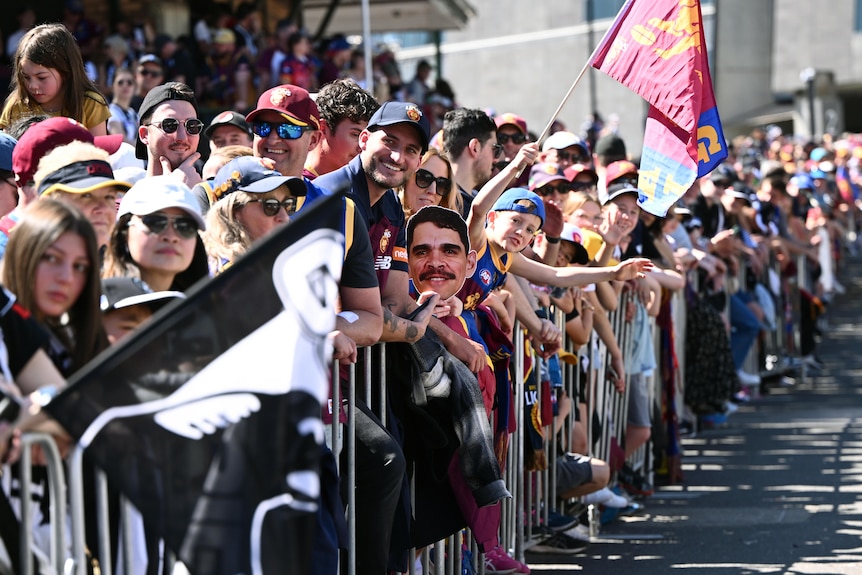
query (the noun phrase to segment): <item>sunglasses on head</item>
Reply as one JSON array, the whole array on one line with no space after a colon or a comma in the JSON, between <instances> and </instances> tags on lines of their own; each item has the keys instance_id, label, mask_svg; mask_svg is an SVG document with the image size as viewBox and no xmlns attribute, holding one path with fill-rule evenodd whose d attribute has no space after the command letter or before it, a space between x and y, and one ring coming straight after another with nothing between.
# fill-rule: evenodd
<instances>
[{"instance_id":1,"label":"sunglasses on head","mask_svg":"<svg viewBox=\"0 0 862 575\"><path fill-rule=\"evenodd\" d=\"M160 214L150 214L143 216L139 216L137 220L133 218L129 223L130 226L139 221L143 226L145 231L150 234L160 234L164 232L170 222L178 236L184 239L194 238L198 231L198 227L197 223L193 218L184 216L178 216L172 217Z\"/></svg>"},{"instance_id":2,"label":"sunglasses on head","mask_svg":"<svg viewBox=\"0 0 862 575\"><path fill-rule=\"evenodd\" d=\"M519 133L510 134L502 133L497 133L497 140L499 144L504 145L510 141L516 144L523 144L527 141L527 137L523 134Z\"/></svg>"},{"instance_id":3,"label":"sunglasses on head","mask_svg":"<svg viewBox=\"0 0 862 575\"><path fill-rule=\"evenodd\" d=\"M161 130L166 134L172 134L178 131L180 124L184 125L186 132L190 135L199 135L203 129L204 124L201 120L194 118L186 120L182 122L172 118L167 118L159 122L153 122L149 125L155 126Z\"/></svg>"},{"instance_id":4,"label":"sunglasses on head","mask_svg":"<svg viewBox=\"0 0 862 575\"><path fill-rule=\"evenodd\" d=\"M277 215L282 208L283 208L289 216L294 213L296 209L296 198L288 198L282 201L272 198L260 199L251 200L251 202L261 203L263 211L266 216L273 217Z\"/></svg>"},{"instance_id":5,"label":"sunglasses on head","mask_svg":"<svg viewBox=\"0 0 862 575\"><path fill-rule=\"evenodd\" d=\"M436 182L436 194L439 196L446 196L451 190L452 181L448 178L442 177L435 177L430 171L423 169L418 169L415 174L415 181L418 187L424 189L428 188L431 184Z\"/></svg>"},{"instance_id":6,"label":"sunglasses on head","mask_svg":"<svg viewBox=\"0 0 862 575\"><path fill-rule=\"evenodd\" d=\"M268 137L272 132L274 127L278 137L282 139L293 140L298 139L302 136L303 132L311 130L311 127L304 127L289 123L252 122L252 130L254 134L262 138Z\"/></svg>"},{"instance_id":7,"label":"sunglasses on head","mask_svg":"<svg viewBox=\"0 0 862 575\"><path fill-rule=\"evenodd\" d=\"M575 152L568 152L561 150L557 150L557 157L558 161L565 161L575 163L586 163L589 158L582 154Z\"/></svg>"},{"instance_id":8,"label":"sunglasses on head","mask_svg":"<svg viewBox=\"0 0 862 575\"><path fill-rule=\"evenodd\" d=\"M571 183L565 182L561 182L557 184L548 184L536 190L537 194L543 197L546 197L553 193L556 193L560 195L567 195L572 189Z\"/></svg>"}]
</instances>

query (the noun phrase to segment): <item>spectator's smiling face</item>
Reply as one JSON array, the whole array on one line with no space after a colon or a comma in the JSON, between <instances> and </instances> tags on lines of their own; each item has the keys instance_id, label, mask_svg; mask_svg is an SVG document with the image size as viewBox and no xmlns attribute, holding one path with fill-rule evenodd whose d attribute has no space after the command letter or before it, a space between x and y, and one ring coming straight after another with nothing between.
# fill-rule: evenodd
<instances>
[{"instance_id":1,"label":"spectator's smiling face","mask_svg":"<svg viewBox=\"0 0 862 575\"><path fill-rule=\"evenodd\" d=\"M409 178L404 188L404 203L413 213L428 205L439 205L451 190L451 179L450 182L450 189L446 190L438 187L437 179L442 178L448 179L449 175L446 164L438 156L430 156L420 169L428 172L434 177L435 181L423 189L418 185L416 177Z\"/></svg>"},{"instance_id":2,"label":"spectator's smiling face","mask_svg":"<svg viewBox=\"0 0 862 575\"><path fill-rule=\"evenodd\" d=\"M409 272L417 292L433 291L441 295L441 299L447 299L459 292L466 278L472 275L476 267L476 255L474 251L467 252L458 233L452 229L438 227L434 222L424 222L416 226L413 232L411 247L409 245L408 262Z\"/></svg>"},{"instance_id":3,"label":"spectator's smiling face","mask_svg":"<svg viewBox=\"0 0 862 575\"><path fill-rule=\"evenodd\" d=\"M624 235L629 234L637 224L640 212L640 209L637 204L637 196L633 193L626 193L617 197L608 205L610 210L615 211L619 216L619 226ZM611 221L614 221L615 214L611 213Z\"/></svg>"},{"instance_id":4,"label":"spectator's smiling face","mask_svg":"<svg viewBox=\"0 0 862 575\"><path fill-rule=\"evenodd\" d=\"M236 219L247 232L252 242L258 241L289 221L290 215L284 207L284 203L289 199L296 199L290 194L286 184L270 192L259 194L247 194L249 201L237 207L235 214ZM276 209L272 202L276 200L279 204Z\"/></svg>"},{"instance_id":5,"label":"spectator's smiling face","mask_svg":"<svg viewBox=\"0 0 862 575\"><path fill-rule=\"evenodd\" d=\"M156 107L146 125L142 125L139 129L139 135L142 142L147 146L150 157L149 162L159 162L159 157L165 157L173 168L177 167L190 156L197 151L200 134L190 134L185 127L185 122L190 119L197 119L197 115L193 105L189 102L184 100L169 100ZM179 125L176 131L172 133L166 133L164 129L160 128L162 121L169 118L178 121Z\"/></svg>"},{"instance_id":6,"label":"spectator's smiling face","mask_svg":"<svg viewBox=\"0 0 862 575\"><path fill-rule=\"evenodd\" d=\"M400 123L381 127L373 131L364 130L360 136L360 145L363 167L366 174L377 186L384 190L403 186L413 174L418 167L421 160L422 146L416 128L404 123Z\"/></svg>"},{"instance_id":7,"label":"spectator's smiling face","mask_svg":"<svg viewBox=\"0 0 862 575\"><path fill-rule=\"evenodd\" d=\"M275 111L266 111L255 117L255 122L268 122L274 126L267 137L255 135L253 143L254 156L262 158L271 158L275 163L275 170L286 176L301 176L309 150L315 146L319 136L319 130L303 131L300 137L296 139L283 139L277 133L276 124L291 123Z\"/></svg>"}]
</instances>

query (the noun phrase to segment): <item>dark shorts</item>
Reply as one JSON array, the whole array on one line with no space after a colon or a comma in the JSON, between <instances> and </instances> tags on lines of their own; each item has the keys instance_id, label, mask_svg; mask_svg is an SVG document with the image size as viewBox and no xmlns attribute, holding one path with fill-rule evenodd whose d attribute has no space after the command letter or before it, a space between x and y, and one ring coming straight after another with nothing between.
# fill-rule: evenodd
<instances>
[{"instance_id":1,"label":"dark shorts","mask_svg":"<svg viewBox=\"0 0 862 575\"><path fill-rule=\"evenodd\" d=\"M587 483L591 482L593 477L592 468L590 462L590 457L583 455L571 453L567 453L558 457L556 461L556 469L557 491L558 496L570 490Z\"/></svg>"}]
</instances>

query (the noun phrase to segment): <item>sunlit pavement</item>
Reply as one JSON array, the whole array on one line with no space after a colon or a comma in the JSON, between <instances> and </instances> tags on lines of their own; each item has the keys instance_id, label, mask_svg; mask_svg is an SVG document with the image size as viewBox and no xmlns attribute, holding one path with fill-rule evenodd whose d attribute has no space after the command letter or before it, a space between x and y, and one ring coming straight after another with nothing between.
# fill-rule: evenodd
<instances>
[{"instance_id":1,"label":"sunlit pavement","mask_svg":"<svg viewBox=\"0 0 862 575\"><path fill-rule=\"evenodd\" d=\"M684 440L684 484L660 488L645 503L645 512L604 526L597 540L581 555L558 556L526 554L534 575L569 572L623 575L660 575L682 571L696 575L793 574L862 575L862 377L862 264L854 261L842 279L848 291L834 303L829 315L829 330L818 351L826 366L821 374L790 387L776 389L732 415L727 428L699 432L695 438Z\"/></svg>"}]
</instances>

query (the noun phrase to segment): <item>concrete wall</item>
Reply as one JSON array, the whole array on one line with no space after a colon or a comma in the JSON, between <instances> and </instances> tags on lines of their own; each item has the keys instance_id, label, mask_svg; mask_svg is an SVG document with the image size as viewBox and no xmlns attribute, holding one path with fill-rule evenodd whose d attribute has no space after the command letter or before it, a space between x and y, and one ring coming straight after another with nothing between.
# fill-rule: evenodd
<instances>
[{"instance_id":1,"label":"concrete wall","mask_svg":"<svg viewBox=\"0 0 862 575\"><path fill-rule=\"evenodd\" d=\"M726 121L771 105L774 101L771 82L773 27L773 0L719 0L717 5L714 50L713 55L713 77L717 103L722 119Z\"/></svg>"}]
</instances>

